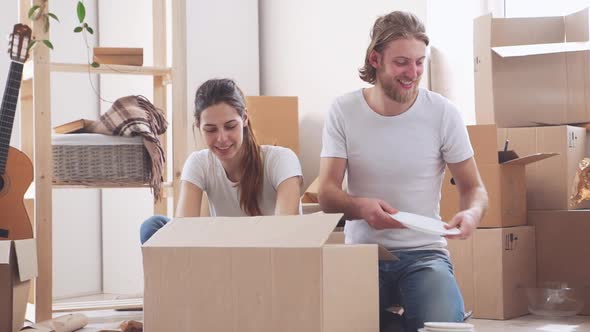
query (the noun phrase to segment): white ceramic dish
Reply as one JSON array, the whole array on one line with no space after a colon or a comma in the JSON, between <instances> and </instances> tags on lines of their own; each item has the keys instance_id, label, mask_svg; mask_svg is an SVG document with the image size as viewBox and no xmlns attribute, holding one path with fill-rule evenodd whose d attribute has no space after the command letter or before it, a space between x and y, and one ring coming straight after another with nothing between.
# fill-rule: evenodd
<instances>
[{"instance_id":1,"label":"white ceramic dish","mask_svg":"<svg viewBox=\"0 0 590 332\"><path fill-rule=\"evenodd\" d=\"M447 229L444 227L445 223L437 219L427 217L411 213L401 211L395 214L390 214L391 218L395 219L408 228L418 231L430 234L437 235L455 235L460 234L460 230L457 228Z\"/></svg>"},{"instance_id":2,"label":"white ceramic dish","mask_svg":"<svg viewBox=\"0 0 590 332\"><path fill-rule=\"evenodd\" d=\"M443 322L426 322L423 330L429 332L429 331L436 332L465 332L474 331L474 325L467 323Z\"/></svg>"}]
</instances>

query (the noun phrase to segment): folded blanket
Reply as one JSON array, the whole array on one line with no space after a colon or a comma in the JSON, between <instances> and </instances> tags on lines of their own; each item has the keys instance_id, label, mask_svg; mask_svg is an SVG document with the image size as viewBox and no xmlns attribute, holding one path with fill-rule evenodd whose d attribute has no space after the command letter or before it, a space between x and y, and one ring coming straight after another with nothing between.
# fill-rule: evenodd
<instances>
[{"instance_id":1,"label":"folded blanket","mask_svg":"<svg viewBox=\"0 0 590 332\"><path fill-rule=\"evenodd\" d=\"M164 113L153 105L148 99L143 96L132 96L134 95L120 98L116 100L108 111L92 124L85 128L86 132L98 133L108 135L132 137L130 136L142 136L144 145L149 155L151 163L151 177L150 182L155 202L161 198L161 187L163 180L162 176L165 159L165 155L158 136L164 134L167 128L167 123Z\"/></svg>"}]
</instances>

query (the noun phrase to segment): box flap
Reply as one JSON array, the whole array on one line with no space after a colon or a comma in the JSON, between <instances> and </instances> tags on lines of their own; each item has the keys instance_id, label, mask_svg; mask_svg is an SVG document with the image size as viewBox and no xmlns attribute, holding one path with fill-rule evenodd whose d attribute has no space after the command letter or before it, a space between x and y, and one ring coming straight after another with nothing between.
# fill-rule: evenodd
<instances>
[{"instance_id":1,"label":"box flap","mask_svg":"<svg viewBox=\"0 0 590 332\"><path fill-rule=\"evenodd\" d=\"M236 217L184 218L176 218L160 230L145 243L143 247L226 247L237 248L241 247L262 248L286 248L319 247L323 246L341 218L343 214L311 214L309 215L282 216Z\"/></svg>"},{"instance_id":2,"label":"box flap","mask_svg":"<svg viewBox=\"0 0 590 332\"><path fill-rule=\"evenodd\" d=\"M10 258L11 240L3 240L1 241L0 242L0 264L9 264L10 262Z\"/></svg>"},{"instance_id":3,"label":"box flap","mask_svg":"<svg viewBox=\"0 0 590 332\"><path fill-rule=\"evenodd\" d=\"M15 246L20 281L24 281L29 280L37 276L37 257L36 244L35 239L27 239L23 240L14 240Z\"/></svg>"},{"instance_id":4,"label":"box flap","mask_svg":"<svg viewBox=\"0 0 590 332\"><path fill-rule=\"evenodd\" d=\"M566 16L565 18L566 34L566 42L579 42L590 41L590 20L589 16L590 10L590 6L584 9Z\"/></svg>"},{"instance_id":5,"label":"box flap","mask_svg":"<svg viewBox=\"0 0 590 332\"><path fill-rule=\"evenodd\" d=\"M549 16L547 17L526 17L504 18L493 18L491 24L491 47L535 44L556 43L561 43L566 41L565 36L564 16Z\"/></svg>"},{"instance_id":6,"label":"box flap","mask_svg":"<svg viewBox=\"0 0 590 332\"><path fill-rule=\"evenodd\" d=\"M587 51L590 50L590 42L566 42L564 43L534 44L524 45L509 46L493 47L492 50L501 57L506 58L519 57L524 56L537 55L583 51Z\"/></svg>"},{"instance_id":7,"label":"box flap","mask_svg":"<svg viewBox=\"0 0 590 332\"><path fill-rule=\"evenodd\" d=\"M509 165L524 165L539 161L545 159L558 155L558 153L535 153L537 154L533 154L508 161L501 164L502 166Z\"/></svg>"}]
</instances>

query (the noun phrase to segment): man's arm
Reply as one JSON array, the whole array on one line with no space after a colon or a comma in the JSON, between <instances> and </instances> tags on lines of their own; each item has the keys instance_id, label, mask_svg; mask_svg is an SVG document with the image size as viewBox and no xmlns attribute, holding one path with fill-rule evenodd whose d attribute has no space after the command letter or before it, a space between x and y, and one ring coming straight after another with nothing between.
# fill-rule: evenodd
<instances>
[{"instance_id":1,"label":"man's arm","mask_svg":"<svg viewBox=\"0 0 590 332\"><path fill-rule=\"evenodd\" d=\"M374 229L399 228L405 228L400 223L392 219L388 214L394 214L398 211L382 200L360 197L356 197L349 195L341 189L347 162L347 159L337 158L321 158L320 163L319 186L318 197L320 206L323 211L329 213L343 213L346 220L357 219L365 219Z\"/></svg>"},{"instance_id":2,"label":"man's arm","mask_svg":"<svg viewBox=\"0 0 590 332\"><path fill-rule=\"evenodd\" d=\"M487 208L488 202L488 196L478 171L475 161L473 157L458 163L449 163L448 166L456 183L460 198L460 212L456 214L448 224L447 228L457 227L461 230L461 234L450 236L446 238L455 239L465 239L472 235L479 224Z\"/></svg>"}]
</instances>

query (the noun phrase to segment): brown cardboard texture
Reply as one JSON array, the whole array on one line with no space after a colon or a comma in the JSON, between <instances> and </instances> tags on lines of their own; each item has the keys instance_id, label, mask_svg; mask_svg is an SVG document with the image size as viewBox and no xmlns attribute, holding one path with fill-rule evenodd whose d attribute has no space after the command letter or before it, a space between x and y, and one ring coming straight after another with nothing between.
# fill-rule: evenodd
<instances>
[{"instance_id":1,"label":"brown cardboard texture","mask_svg":"<svg viewBox=\"0 0 590 332\"><path fill-rule=\"evenodd\" d=\"M289 148L299 155L299 129L298 106L298 97L258 96L247 96L246 99L248 115L252 122L252 127L256 136L258 143L266 145L276 145Z\"/></svg>"},{"instance_id":2,"label":"brown cardboard texture","mask_svg":"<svg viewBox=\"0 0 590 332\"><path fill-rule=\"evenodd\" d=\"M341 216L340 214L312 214L297 216L282 216L199 218L184 218L174 219L158 232L142 247L145 284L144 297L144 322L146 331L319 331L379 331L377 245L356 245L328 244L327 241Z\"/></svg>"},{"instance_id":3,"label":"brown cardboard texture","mask_svg":"<svg viewBox=\"0 0 590 332\"><path fill-rule=\"evenodd\" d=\"M586 149L586 129L572 126L549 126L547 127L533 127L498 129L498 148L502 147L505 141L509 140L509 145L520 154L526 155L542 152L557 152L557 156L544 161L532 164L526 168L527 204L528 210L561 210L585 208L590 208L590 200L570 207L569 199L574 192L573 183L579 162L585 157Z\"/></svg>"},{"instance_id":4,"label":"brown cardboard texture","mask_svg":"<svg viewBox=\"0 0 590 332\"><path fill-rule=\"evenodd\" d=\"M477 229L472 240L460 241L449 241L449 248L459 286L464 297L467 310L472 309L474 318L487 319L508 319L528 314L528 305L525 288L536 286L535 241L535 229L530 226L485 229Z\"/></svg>"},{"instance_id":5,"label":"brown cardboard texture","mask_svg":"<svg viewBox=\"0 0 590 332\"><path fill-rule=\"evenodd\" d=\"M570 15L555 17L507 18L493 18L491 13L474 19L474 45L476 121L479 124L496 124L500 127L512 127L535 126L541 124L562 124L590 122L590 67L589 8Z\"/></svg>"},{"instance_id":6,"label":"brown cardboard texture","mask_svg":"<svg viewBox=\"0 0 590 332\"><path fill-rule=\"evenodd\" d=\"M31 280L37 276L37 260L35 239L26 239L24 240L6 240L0 241L0 295L0 318L0 331L18 331L23 325L25 318L26 306L28 298Z\"/></svg>"},{"instance_id":7,"label":"brown cardboard texture","mask_svg":"<svg viewBox=\"0 0 590 332\"><path fill-rule=\"evenodd\" d=\"M536 229L537 237L536 241L537 251L537 282L539 286L545 282L565 282L568 286L577 290L585 303L581 315L590 315L590 266L587 262L590 255L590 247L588 243L588 234L590 234L590 210L563 210L559 211L529 211L529 221Z\"/></svg>"},{"instance_id":8,"label":"brown cardboard texture","mask_svg":"<svg viewBox=\"0 0 590 332\"><path fill-rule=\"evenodd\" d=\"M476 125L467 127L472 145L475 152L475 159L483 182L488 193L489 201L489 207L480 223L479 228L502 227L526 225L526 187L525 166L532 163L554 156L556 153L536 153L520 157L515 153L497 152L496 143L498 141L496 125ZM441 209L441 216L443 220L450 220L459 210L459 194L449 169L447 168L442 186ZM498 159L509 154L511 158L502 162Z\"/></svg>"}]
</instances>

